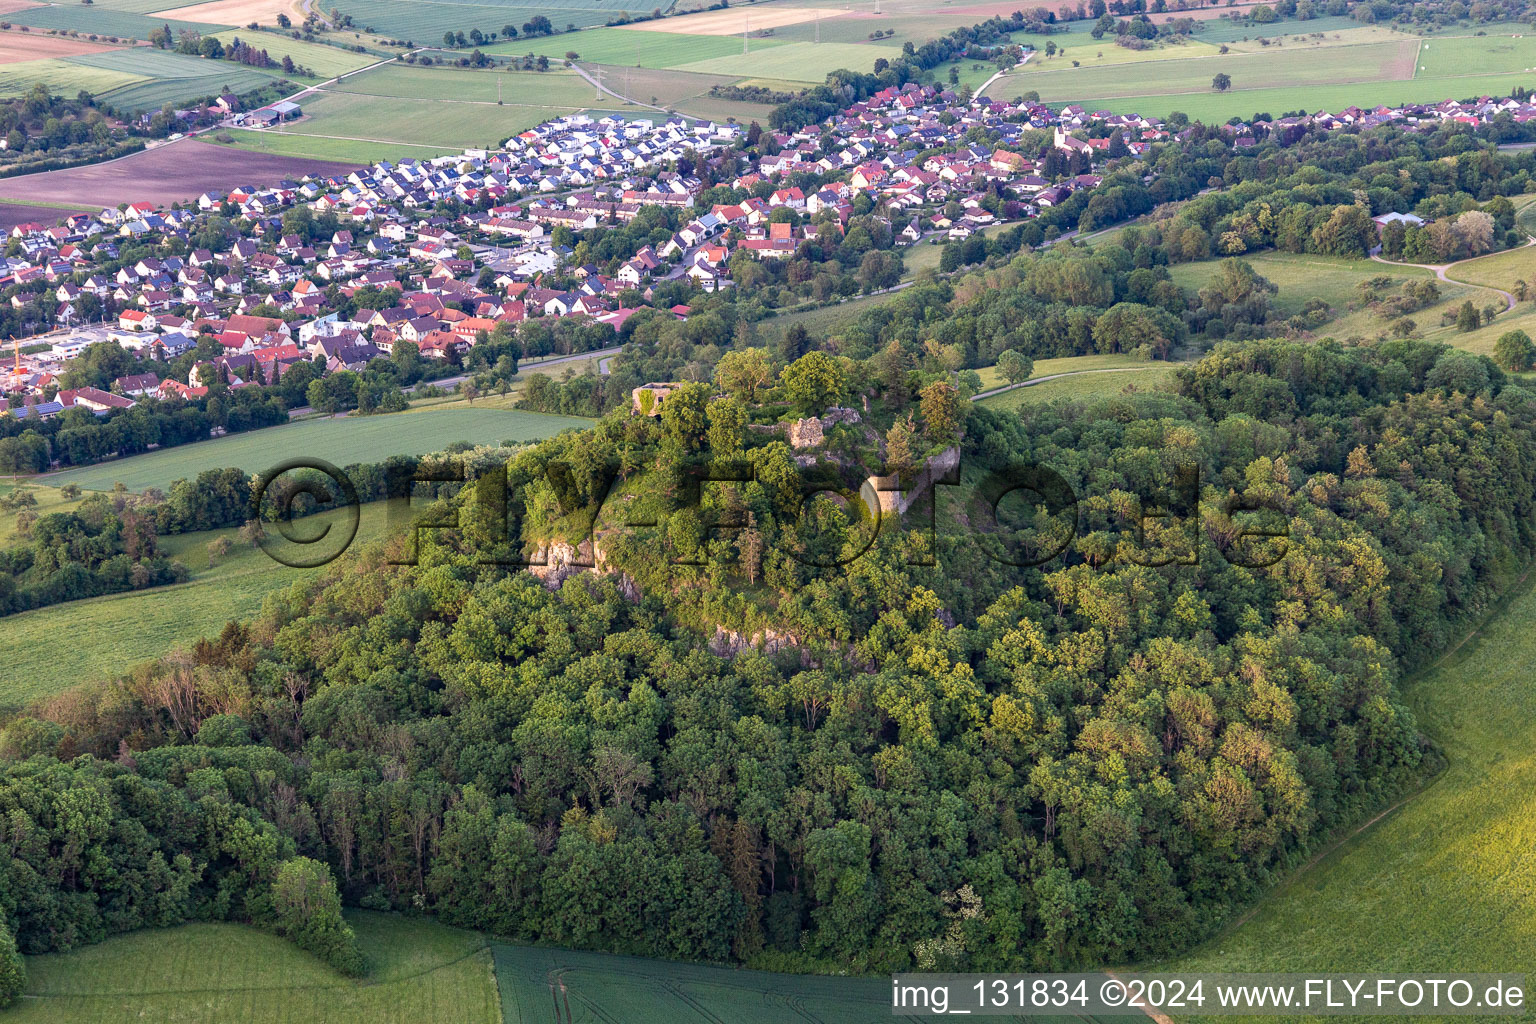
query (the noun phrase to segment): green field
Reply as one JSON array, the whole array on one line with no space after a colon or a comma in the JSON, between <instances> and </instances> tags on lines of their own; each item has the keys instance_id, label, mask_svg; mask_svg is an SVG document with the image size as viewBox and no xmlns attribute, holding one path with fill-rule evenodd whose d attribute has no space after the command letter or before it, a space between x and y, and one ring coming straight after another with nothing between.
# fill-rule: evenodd
<instances>
[{"instance_id":1,"label":"green field","mask_svg":"<svg viewBox=\"0 0 1536 1024\"><path fill-rule=\"evenodd\" d=\"M26 94L39 82L56 95L72 95L82 89L98 94L148 81L146 76L123 71L81 66L64 57L0 64L0 96L14 96Z\"/></svg>"},{"instance_id":2,"label":"green field","mask_svg":"<svg viewBox=\"0 0 1536 1024\"><path fill-rule=\"evenodd\" d=\"M628 0L561 0L560 6L549 6L533 0L505 3L488 0L461 2L442 0L424 3L419 0L350 0L342 8L365 31L408 40L420 45L436 45L446 30L468 32L477 28L483 33L500 32L507 23L521 28L531 17L542 14L550 19L557 31L562 33L569 23L581 27L599 25L617 16Z\"/></svg>"},{"instance_id":3,"label":"green field","mask_svg":"<svg viewBox=\"0 0 1536 1024\"><path fill-rule=\"evenodd\" d=\"M1380 82L1409 77L1416 40L1405 38L1392 42L1375 42L1350 46L1307 48L1294 47L1184 59L1155 50L1153 58L1076 68L1064 66L1060 57L1008 78L1000 94L1012 95L1013 88L1037 91L1044 102L1099 101L1124 98L1138 99L1149 94L1211 93L1213 76L1223 72L1231 76L1233 91L1256 91L1361 82ZM1109 44L1102 45L1105 55L1133 53ZM1297 101L1285 109L1306 105Z\"/></svg>"},{"instance_id":4,"label":"green field","mask_svg":"<svg viewBox=\"0 0 1536 1024\"><path fill-rule=\"evenodd\" d=\"M756 50L744 56L738 51L731 56L697 60L678 66L678 70L724 75L739 76L744 69L750 69L753 75L804 83L821 83L828 72L841 68L869 72L877 58L893 59L900 56L900 48L879 44L794 43Z\"/></svg>"},{"instance_id":5,"label":"green field","mask_svg":"<svg viewBox=\"0 0 1536 1024\"><path fill-rule=\"evenodd\" d=\"M1536 37L1531 37L1529 26L1520 26L1520 34L1506 30L1482 36L1433 37L1424 40L1418 55L1416 76L1430 78L1462 75L1472 68L1482 73L1529 71L1536 63Z\"/></svg>"},{"instance_id":6,"label":"green field","mask_svg":"<svg viewBox=\"0 0 1536 1024\"><path fill-rule=\"evenodd\" d=\"M423 158L458 151L458 147L444 146L422 146L337 139L255 130L231 131L235 147L263 153L365 164L371 164L383 159Z\"/></svg>"},{"instance_id":7,"label":"green field","mask_svg":"<svg viewBox=\"0 0 1536 1024\"><path fill-rule=\"evenodd\" d=\"M347 980L285 940L248 927L203 923L130 934L68 953L27 957L28 984L20 1004L5 1014L6 1021L69 1024L139 1020L165 1024L267 1024L315 1022L330 1024L496 1024L500 1019L490 953L482 936L423 920L361 911L347 914L369 966L366 978Z\"/></svg>"},{"instance_id":8,"label":"green field","mask_svg":"<svg viewBox=\"0 0 1536 1024\"><path fill-rule=\"evenodd\" d=\"M504 1024L540 1024L552 1020L620 1022L627 1024L843 1024L879 1024L891 1020L889 981L884 978L841 978L777 974L608 955L497 944L493 949ZM557 1016L556 1005L569 1008L570 1017Z\"/></svg>"},{"instance_id":9,"label":"green field","mask_svg":"<svg viewBox=\"0 0 1536 1024\"><path fill-rule=\"evenodd\" d=\"M1523 971L1536 961L1536 787L1536 684L1528 668L1536 654L1536 594L1526 590L1486 623L1474 638L1403 688L1420 727L1449 760L1448 769L1398 809L1295 876L1261 904L1249 919L1209 943L1202 951L1156 970L1332 972Z\"/></svg>"},{"instance_id":10,"label":"green field","mask_svg":"<svg viewBox=\"0 0 1536 1024\"><path fill-rule=\"evenodd\" d=\"M148 39L150 33L159 27L168 25L174 33L184 29L206 33L224 27L193 23L163 18L151 18L141 14L111 9L105 4L86 6L78 4L56 4L23 9L6 14L5 19L15 24L48 29L60 29L130 38L142 41Z\"/></svg>"},{"instance_id":11,"label":"green field","mask_svg":"<svg viewBox=\"0 0 1536 1024\"><path fill-rule=\"evenodd\" d=\"M667 69L706 59L741 55L742 44L739 36L713 36L600 27L569 35L502 42L482 49L486 52L499 55L522 56L529 53L563 59L567 52L576 51L584 63ZM752 50L764 49L785 45L777 39L752 39Z\"/></svg>"},{"instance_id":12,"label":"green field","mask_svg":"<svg viewBox=\"0 0 1536 1024\"><path fill-rule=\"evenodd\" d=\"M550 118L574 111L578 108L440 100L418 100L384 96L326 92L303 102L307 118L283 130L280 134L299 136L307 135L438 148L456 151L466 148L493 147L506 138Z\"/></svg>"},{"instance_id":13,"label":"green field","mask_svg":"<svg viewBox=\"0 0 1536 1024\"><path fill-rule=\"evenodd\" d=\"M1080 356L1041 359L1034 362L1031 379L1057 374L1087 370L1130 368L1152 368L1146 362L1124 354L1096 354ZM984 391L1003 386L1008 383L994 366L987 366L977 371L982 380Z\"/></svg>"},{"instance_id":14,"label":"green field","mask_svg":"<svg viewBox=\"0 0 1536 1024\"><path fill-rule=\"evenodd\" d=\"M1121 370L1091 371L1013 389L979 401L985 407L1002 410L1016 409L1027 404L1036 404L1062 399L1077 401L1093 401L1125 395L1129 390L1142 391L1155 390L1171 380L1175 368L1170 363Z\"/></svg>"},{"instance_id":15,"label":"green field","mask_svg":"<svg viewBox=\"0 0 1536 1024\"><path fill-rule=\"evenodd\" d=\"M282 459L303 456L323 459L341 467L355 463L372 463L397 454L421 454L441 450L457 440L494 445L504 440L527 441L549 437L566 429L588 427L589 420L517 411L480 408L453 408L340 419L317 418L144 454L112 462L66 470L48 477L45 482L53 487L73 482L86 489L109 490L119 480L136 492L152 486L166 489L176 479L193 477L202 470L235 467L257 474Z\"/></svg>"},{"instance_id":16,"label":"green field","mask_svg":"<svg viewBox=\"0 0 1536 1024\"><path fill-rule=\"evenodd\" d=\"M1524 281L1529 285L1536 286L1536 246L1528 245L1498 253L1460 262L1446 269L1447 276L1475 284L1498 288L1514 293L1520 281Z\"/></svg>"},{"instance_id":17,"label":"green field","mask_svg":"<svg viewBox=\"0 0 1536 1024\"><path fill-rule=\"evenodd\" d=\"M1294 315L1312 298L1322 299L1338 317L1360 306L1359 284L1374 278L1390 277L1394 289L1409 281L1433 276L1422 268L1389 265L1369 260L1354 260L1309 254L1298 254L1267 251L1240 257L1280 289L1271 298L1272 305L1284 316ZM1174 265L1168 268L1171 279L1182 287L1197 290L1211 282L1219 272L1222 259ZM1442 294L1452 287L1441 284ZM1415 313L1414 318L1422 322L1422 315Z\"/></svg>"},{"instance_id":18,"label":"green field","mask_svg":"<svg viewBox=\"0 0 1536 1024\"><path fill-rule=\"evenodd\" d=\"M59 604L0 619L0 664L7 666L0 689L0 709L12 709L83 682L110 678L203 637L216 636L226 622L252 618L268 593L321 573L323 569L294 569L276 562L263 551L239 542L234 529L162 537L160 550L186 565L192 574L188 583ZM384 504L363 505L354 547L384 538L387 524ZM235 545L229 554L210 567L207 545L217 537L229 537ZM5 513L0 518L9 525L12 515ZM326 518L317 516L315 527Z\"/></svg>"},{"instance_id":19,"label":"green field","mask_svg":"<svg viewBox=\"0 0 1536 1024\"><path fill-rule=\"evenodd\" d=\"M498 97L498 82L504 103L578 107L591 102L594 92L591 86L572 71L528 72L477 70L438 67L428 68L393 63L325 87L325 92L416 99L434 99L495 104Z\"/></svg>"}]
</instances>

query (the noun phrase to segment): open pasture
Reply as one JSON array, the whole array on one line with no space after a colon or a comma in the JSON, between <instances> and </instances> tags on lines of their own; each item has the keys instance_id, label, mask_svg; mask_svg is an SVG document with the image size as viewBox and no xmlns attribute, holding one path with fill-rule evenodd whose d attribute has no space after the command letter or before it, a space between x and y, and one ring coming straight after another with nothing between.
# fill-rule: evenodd
<instances>
[{"instance_id":1,"label":"open pasture","mask_svg":"<svg viewBox=\"0 0 1536 1024\"><path fill-rule=\"evenodd\" d=\"M1470 640L1402 687L1419 727L1445 755L1449 766L1423 790L1303 870L1263 901L1251 916L1179 962L1155 965L1159 971L1423 972L1455 964L1458 971L1517 971L1536 960L1536 819L1536 685L1528 667L1536 653L1536 595L1526 589L1489 618Z\"/></svg>"},{"instance_id":2,"label":"open pasture","mask_svg":"<svg viewBox=\"0 0 1536 1024\"><path fill-rule=\"evenodd\" d=\"M284 939L252 928L227 924L192 924L171 929L139 931L67 953L26 958L30 980L20 1003L6 1018L27 1024L153 1020L161 1024L259 1024L296 1021L322 1021L334 1024L493 1024L500 1020L490 952L481 936L424 920L358 911L346 914L369 965L368 975L358 980L346 979Z\"/></svg>"},{"instance_id":3,"label":"open pasture","mask_svg":"<svg viewBox=\"0 0 1536 1024\"><path fill-rule=\"evenodd\" d=\"M0 661L7 669L0 681L0 709L15 709L78 684L120 676L141 663L193 644L199 638L216 636L226 622L254 617L267 594L324 573L326 568L300 569L284 566L259 549L241 542L234 528L160 537L159 550L188 567L190 578L185 583L58 604L0 618ZM385 503L363 505L353 547L372 543L390 535ZM38 487L39 512L61 511L76 504L60 498L56 489ZM211 564L207 545L220 538L228 538L234 546L229 554ZM0 540L7 537L14 515L0 513ZM300 529L315 531L330 515L323 513Z\"/></svg>"},{"instance_id":4,"label":"open pasture","mask_svg":"<svg viewBox=\"0 0 1536 1024\"><path fill-rule=\"evenodd\" d=\"M980 400L980 404L992 409L1013 410L1027 404L1036 404L1058 400L1095 401L1118 397L1138 391L1156 390L1171 382L1175 367L1167 362L1128 368L1103 368L1023 386Z\"/></svg>"},{"instance_id":5,"label":"open pasture","mask_svg":"<svg viewBox=\"0 0 1536 1024\"><path fill-rule=\"evenodd\" d=\"M1221 73L1230 74L1234 89L1280 89L1336 83L1393 81L1410 77L1416 41L1405 40L1331 48L1266 50L1261 52L1200 55L1198 59L1150 59L1099 66L1069 67L1060 57L1037 65L1033 59L1019 74L1008 76L998 95L1012 95L1010 89L1027 88L1038 92L1043 102L1092 101L1119 98L1138 98L1150 94L1211 93L1213 76ZM1106 55L1117 47L1105 45Z\"/></svg>"},{"instance_id":6,"label":"open pasture","mask_svg":"<svg viewBox=\"0 0 1536 1024\"><path fill-rule=\"evenodd\" d=\"M888 979L791 975L562 950L496 944L493 949L504 1024L542 1024L547 1020L622 1021L626 1024L710 1024L727 1021L755 1024L875 1024L891 1019Z\"/></svg>"},{"instance_id":7,"label":"open pasture","mask_svg":"<svg viewBox=\"0 0 1536 1024\"><path fill-rule=\"evenodd\" d=\"M134 456L120 460L66 470L46 478L51 487L73 482L89 490L110 490L118 480L136 492L152 486L166 489L175 479L192 478L204 470L235 467L258 474L278 460L299 455L320 458L338 466L377 462L396 454L415 455L441 450L456 440L495 445L504 440L531 441L552 436L566 429L590 427L590 420L526 412L473 408L429 410L363 417L317 418Z\"/></svg>"},{"instance_id":8,"label":"open pasture","mask_svg":"<svg viewBox=\"0 0 1536 1024\"><path fill-rule=\"evenodd\" d=\"M1483 73L1527 71L1536 66L1536 39L1527 25L1519 29L1480 36L1431 37L1424 39L1418 55L1416 75L1429 78L1466 74L1470 68Z\"/></svg>"}]
</instances>

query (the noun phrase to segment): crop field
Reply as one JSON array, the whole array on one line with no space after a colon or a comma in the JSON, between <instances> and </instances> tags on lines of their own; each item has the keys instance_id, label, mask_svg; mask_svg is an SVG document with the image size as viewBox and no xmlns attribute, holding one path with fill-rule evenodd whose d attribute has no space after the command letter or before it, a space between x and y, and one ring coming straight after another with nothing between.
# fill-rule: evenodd
<instances>
[{"instance_id":1,"label":"crop field","mask_svg":"<svg viewBox=\"0 0 1536 1024\"><path fill-rule=\"evenodd\" d=\"M175 32L183 29L206 30L208 26L167 18L158 18L119 9L113 9L105 5L52 4L44 6L29 7L6 16L11 22L36 28L72 30L101 35L111 35L144 41L154 29L167 25Z\"/></svg>"},{"instance_id":2,"label":"crop field","mask_svg":"<svg viewBox=\"0 0 1536 1024\"><path fill-rule=\"evenodd\" d=\"M337 163L262 154L190 140L150 148L117 161L0 179L0 196L14 200L68 204L80 203L93 210L123 202L152 201L163 205L192 198L211 189L229 189L241 184L257 185L310 175L328 176L347 172L357 165L352 162Z\"/></svg>"},{"instance_id":3,"label":"crop field","mask_svg":"<svg viewBox=\"0 0 1536 1024\"><path fill-rule=\"evenodd\" d=\"M711 1024L722 1020L760 1024L875 1024L891 1020L889 981L882 978L850 978L776 974L609 955L496 944L493 949L504 1024L544 1024L547 1020L622 1021L626 1024Z\"/></svg>"},{"instance_id":4,"label":"crop field","mask_svg":"<svg viewBox=\"0 0 1536 1024\"><path fill-rule=\"evenodd\" d=\"M508 41L481 48L488 54L520 56L530 53L562 59L567 52L576 51L584 63L653 68L674 68L700 60L741 55L742 44L739 34L729 37L656 32L635 32L620 28L601 27L583 31L575 35ZM754 39L749 42L754 51L784 45L779 39Z\"/></svg>"},{"instance_id":5,"label":"crop field","mask_svg":"<svg viewBox=\"0 0 1536 1024\"><path fill-rule=\"evenodd\" d=\"M752 5L717 11L709 11L624 26L624 30L719 36L736 36L743 32L782 27L816 20L837 18L847 12L834 7L808 7L780 4L760 7Z\"/></svg>"},{"instance_id":6,"label":"crop field","mask_svg":"<svg viewBox=\"0 0 1536 1024\"><path fill-rule=\"evenodd\" d=\"M408 65L390 64L363 74L351 76L322 90L324 94L343 93L390 97L496 104L500 84L502 100L509 104L579 107L592 101L594 89L572 71L526 72L413 67Z\"/></svg>"},{"instance_id":7,"label":"crop field","mask_svg":"<svg viewBox=\"0 0 1536 1024\"><path fill-rule=\"evenodd\" d=\"M1536 656L1536 593L1525 590L1489 619L1473 638L1403 687L1419 728L1435 742L1450 763L1444 772L1394 811L1303 870L1261 904L1249 919L1226 932L1194 955L1157 968L1185 971L1436 971L1454 963L1458 972L1519 970L1536 961L1536 811L1536 681L1527 668Z\"/></svg>"},{"instance_id":8,"label":"crop field","mask_svg":"<svg viewBox=\"0 0 1536 1024\"><path fill-rule=\"evenodd\" d=\"M0 685L0 709L14 709L82 682L111 678L203 637L216 636L228 621L248 619L259 611L266 594L323 573L327 570L284 567L261 550L241 543L234 529L167 536L159 540L161 551L186 565L192 574L186 583L57 604L0 619L0 662L7 666ZM388 525L384 503L362 505L354 548L386 537ZM207 545L222 536L235 544L230 554L210 566ZM58 511L69 505L39 490L39 511ZM321 514L301 528L318 530L329 514ZM0 514L7 530L12 528L14 515Z\"/></svg>"},{"instance_id":9,"label":"crop field","mask_svg":"<svg viewBox=\"0 0 1536 1024\"><path fill-rule=\"evenodd\" d=\"M726 76L638 68L611 67L602 69L602 81L605 86L633 101L644 103L653 101L658 105L677 107L692 115L722 120L730 116L766 119L771 107L712 98L707 93L714 84L726 84L737 80ZM654 111L629 111L629 116L656 116ZM611 96L600 101L588 100L612 105L616 103Z\"/></svg>"},{"instance_id":10,"label":"crop field","mask_svg":"<svg viewBox=\"0 0 1536 1024\"><path fill-rule=\"evenodd\" d=\"M320 79L328 79L377 62L381 58L373 54L350 52L335 46L305 42L272 32L255 32L237 29L217 33L217 38L226 44L237 38L254 47L266 50L273 59L280 62L283 56L291 56L295 63L311 69Z\"/></svg>"},{"instance_id":11,"label":"crop field","mask_svg":"<svg viewBox=\"0 0 1536 1024\"><path fill-rule=\"evenodd\" d=\"M332 1024L495 1024L500 1019L490 953L483 937L423 920L366 912L347 913L369 965L368 976L358 980L344 978L287 941L252 928L222 924L198 924L132 933L68 953L27 957L29 982L19 1006L7 1012L7 1019L29 1024L152 1020L160 1024L261 1024L319 1020Z\"/></svg>"},{"instance_id":12,"label":"crop field","mask_svg":"<svg viewBox=\"0 0 1536 1024\"><path fill-rule=\"evenodd\" d=\"M82 88L98 95L116 89L146 82L146 77L122 71L81 66L63 58L42 59L0 64L0 96L14 96L26 94L37 84L44 84L53 94L72 95Z\"/></svg>"},{"instance_id":13,"label":"crop field","mask_svg":"<svg viewBox=\"0 0 1536 1024\"><path fill-rule=\"evenodd\" d=\"M380 461L395 454L421 454L440 450L457 440L492 445L504 440L529 441L550 437L566 429L590 426L590 420L525 412L468 408L448 410L430 410L361 417L317 418L139 455L116 461L62 471L45 478L50 487L72 482L90 490L110 490L117 481L137 492L149 487L167 488L175 479L192 478L204 470L233 467L257 474L281 459L303 455L323 459L337 466Z\"/></svg>"},{"instance_id":14,"label":"crop field","mask_svg":"<svg viewBox=\"0 0 1536 1024\"><path fill-rule=\"evenodd\" d=\"M118 48L112 44L94 43L86 40L28 32L4 31L0 33L0 65L51 58L67 57L101 52Z\"/></svg>"},{"instance_id":15,"label":"crop field","mask_svg":"<svg viewBox=\"0 0 1536 1024\"><path fill-rule=\"evenodd\" d=\"M191 22L218 25L246 25L254 21L265 24L275 23L278 13L294 13L290 0L213 0L208 2L185 6L176 6L150 12L155 17L169 17Z\"/></svg>"},{"instance_id":16,"label":"crop field","mask_svg":"<svg viewBox=\"0 0 1536 1024\"><path fill-rule=\"evenodd\" d=\"M508 2L493 0L435 0L427 4L416 0L338 0L336 6L366 30L387 36L411 40L418 44L430 45L440 41L445 30L468 33L472 29L499 33L505 25L511 24L519 28L536 15L547 16L559 32L569 25L584 27L603 24L625 9L626 0L562 0L552 5L533 0L512 0Z\"/></svg>"},{"instance_id":17,"label":"crop field","mask_svg":"<svg viewBox=\"0 0 1536 1024\"><path fill-rule=\"evenodd\" d=\"M234 141L230 148L268 155L340 162L355 166L373 163L383 159L423 158L450 152L454 147L381 143L268 131L243 130L230 133Z\"/></svg>"},{"instance_id":18,"label":"crop field","mask_svg":"<svg viewBox=\"0 0 1536 1024\"><path fill-rule=\"evenodd\" d=\"M1026 404L1037 404L1056 400L1093 401L1117 397L1136 391L1156 390L1170 382L1174 371L1173 364L1140 365L1133 369L1114 369L1092 370L1071 376L1024 386L981 400L979 404L995 409L1005 410L1016 409Z\"/></svg>"},{"instance_id":19,"label":"crop field","mask_svg":"<svg viewBox=\"0 0 1536 1024\"><path fill-rule=\"evenodd\" d=\"M384 96L328 92L305 102L305 111L312 117L283 129L282 134L294 136L312 135L347 139L435 147L440 150L457 151L467 147L494 146L507 137L560 114L575 112L575 107L562 108L543 105L527 105L404 99Z\"/></svg>"},{"instance_id":20,"label":"crop field","mask_svg":"<svg viewBox=\"0 0 1536 1024\"><path fill-rule=\"evenodd\" d=\"M739 75L748 68L753 75L804 83L821 83L829 71L844 68L868 72L879 57L890 59L900 56L900 48L877 44L792 43L755 51L744 56L738 52L733 56L699 60L678 66L679 70L725 75Z\"/></svg>"}]
</instances>

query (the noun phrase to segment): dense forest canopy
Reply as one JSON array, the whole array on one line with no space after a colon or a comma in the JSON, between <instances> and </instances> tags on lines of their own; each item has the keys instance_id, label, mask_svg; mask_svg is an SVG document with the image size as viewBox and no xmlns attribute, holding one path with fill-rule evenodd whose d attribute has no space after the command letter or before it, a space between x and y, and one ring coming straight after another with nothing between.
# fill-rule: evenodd
<instances>
[{"instance_id":1,"label":"dense forest canopy","mask_svg":"<svg viewBox=\"0 0 1536 1024\"><path fill-rule=\"evenodd\" d=\"M506 486L503 509L468 488L433 515L457 509L459 526L342 560L327 577L271 595L258 618L113 682L57 696L4 729L0 829L15 853L2 868L0 907L24 953L66 948L126 929L194 918L250 920L280 928L343 965L354 955L336 920L282 921L279 893L304 886L365 907L427 908L449 922L567 946L802 969L1051 967L1166 955L1208 934L1332 831L1380 805L1437 761L1396 691L1400 674L1444 647L1530 556L1536 397L1484 358L1404 339L1365 348L1272 341L1226 344L1179 374L1176 391L1000 413L969 405L952 385L814 351L774 375L748 354L725 360L719 380L673 391L656 417L615 412L594 427L523 449L479 449L444 458ZM866 471L906 472L953 450L960 463L926 527L922 502L868 541L872 517L860 501L804 500L805 479L851 489ZM984 477L1049 466L1077 498L1060 553L1034 567L1006 555L1049 535L1062 509L985 501ZM861 418L837 414L818 449L796 451L774 423L869 399ZM1168 497L1198 473L1188 508ZM1254 557L1255 546L1279 543L1284 557ZM508 565L546 555L538 574ZM603 572L560 565L587 555Z\"/></svg>"}]
</instances>

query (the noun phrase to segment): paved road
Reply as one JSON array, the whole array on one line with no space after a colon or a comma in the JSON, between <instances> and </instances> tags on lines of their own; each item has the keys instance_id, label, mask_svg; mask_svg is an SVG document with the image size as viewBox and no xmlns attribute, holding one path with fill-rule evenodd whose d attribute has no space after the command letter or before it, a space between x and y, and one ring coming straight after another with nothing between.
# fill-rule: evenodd
<instances>
[{"instance_id":1,"label":"paved road","mask_svg":"<svg viewBox=\"0 0 1536 1024\"><path fill-rule=\"evenodd\" d=\"M1414 264L1388 260L1376 253L1371 257L1374 261L1393 266L1413 267L1432 270L1439 281L1494 291L1503 296L1506 302L1506 312L1515 309L1516 299L1511 293L1492 286L1478 284L1448 276L1446 271L1451 268L1512 250L1502 250L1499 252L1446 264ZM1536 236L1530 236L1524 247L1536 246Z\"/></svg>"}]
</instances>

